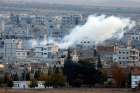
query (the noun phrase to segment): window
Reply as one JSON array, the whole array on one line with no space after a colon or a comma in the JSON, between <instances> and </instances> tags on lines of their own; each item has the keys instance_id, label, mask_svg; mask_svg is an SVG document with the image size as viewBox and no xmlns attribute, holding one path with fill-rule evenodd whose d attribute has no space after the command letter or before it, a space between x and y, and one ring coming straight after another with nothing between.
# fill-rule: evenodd
<instances>
[{"instance_id":1,"label":"window","mask_svg":"<svg viewBox=\"0 0 140 93\"><path fill-rule=\"evenodd\" d=\"M17 53L17 55L20 55L20 53Z\"/></svg>"},{"instance_id":2,"label":"window","mask_svg":"<svg viewBox=\"0 0 140 93\"><path fill-rule=\"evenodd\" d=\"M50 27L51 28L53 28L52 24Z\"/></svg>"},{"instance_id":3,"label":"window","mask_svg":"<svg viewBox=\"0 0 140 93\"><path fill-rule=\"evenodd\" d=\"M22 53L22 55L25 55L25 53Z\"/></svg>"},{"instance_id":4,"label":"window","mask_svg":"<svg viewBox=\"0 0 140 93\"><path fill-rule=\"evenodd\" d=\"M135 81L135 84L138 85L138 83L139 82Z\"/></svg>"},{"instance_id":5,"label":"window","mask_svg":"<svg viewBox=\"0 0 140 93\"><path fill-rule=\"evenodd\" d=\"M133 40L136 38L132 37Z\"/></svg>"},{"instance_id":6,"label":"window","mask_svg":"<svg viewBox=\"0 0 140 93\"><path fill-rule=\"evenodd\" d=\"M27 56L28 55L31 53L27 52Z\"/></svg>"},{"instance_id":7,"label":"window","mask_svg":"<svg viewBox=\"0 0 140 93\"><path fill-rule=\"evenodd\" d=\"M45 47L44 50L47 50Z\"/></svg>"},{"instance_id":8,"label":"window","mask_svg":"<svg viewBox=\"0 0 140 93\"><path fill-rule=\"evenodd\" d=\"M53 48L49 47L48 46L48 50L51 50Z\"/></svg>"}]
</instances>

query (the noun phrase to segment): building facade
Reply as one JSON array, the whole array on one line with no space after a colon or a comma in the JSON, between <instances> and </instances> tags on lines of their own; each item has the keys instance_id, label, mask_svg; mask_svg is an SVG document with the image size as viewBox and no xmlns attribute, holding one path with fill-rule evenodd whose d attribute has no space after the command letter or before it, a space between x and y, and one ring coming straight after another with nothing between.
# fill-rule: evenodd
<instances>
[{"instance_id":1,"label":"building facade","mask_svg":"<svg viewBox=\"0 0 140 93\"><path fill-rule=\"evenodd\" d=\"M128 66L140 66L139 58L140 60L139 54L139 50L134 48L118 48L113 56L113 61L118 63L123 66L127 67Z\"/></svg>"}]
</instances>

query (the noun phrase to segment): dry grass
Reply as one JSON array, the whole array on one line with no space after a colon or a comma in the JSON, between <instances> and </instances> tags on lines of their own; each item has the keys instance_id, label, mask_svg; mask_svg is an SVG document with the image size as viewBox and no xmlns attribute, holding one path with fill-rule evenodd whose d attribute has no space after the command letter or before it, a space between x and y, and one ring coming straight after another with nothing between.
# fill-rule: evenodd
<instances>
[{"instance_id":1,"label":"dry grass","mask_svg":"<svg viewBox=\"0 0 140 93\"><path fill-rule=\"evenodd\" d=\"M0 89L0 93L140 93L140 91L134 91L126 89L52 89L38 90L14 90L10 89L6 90L4 89Z\"/></svg>"}]
</instances>

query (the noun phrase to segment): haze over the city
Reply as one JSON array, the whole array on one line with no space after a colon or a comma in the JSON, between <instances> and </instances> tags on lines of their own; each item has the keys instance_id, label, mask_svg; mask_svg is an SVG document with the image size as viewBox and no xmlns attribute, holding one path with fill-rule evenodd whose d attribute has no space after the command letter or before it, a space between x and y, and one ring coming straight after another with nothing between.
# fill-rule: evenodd
<instances>
[{"instance_id":1,"label":"haze over the city","mask_svg":"<svg viewBox=\"0 0 140 93\"><path fill-rule=\"evenodd\" d=\"M21 2L19 3L23 2L21 3L25 2L23 3L28 2L38 2L42 3L57 4L63 4L78 5L89 5L104 6L116 6L121 7L119 6L124 7L140 7L139 4L140 6L140 1L138 0L1 0L0 2L12 3Z\"/></svg>"}]
</instances>

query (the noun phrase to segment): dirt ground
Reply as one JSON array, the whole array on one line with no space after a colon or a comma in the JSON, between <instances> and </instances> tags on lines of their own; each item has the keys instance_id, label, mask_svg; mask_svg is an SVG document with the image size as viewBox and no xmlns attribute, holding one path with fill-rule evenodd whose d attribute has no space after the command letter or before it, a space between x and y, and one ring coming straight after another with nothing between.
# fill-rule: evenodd
<instances>
[{"instance_id":1,"label":"dirt ground","mask_svg":"<svg viewBox=\"0 0 140 93\"><path fill-rule=\"evenodd\" d=\"M19 90L11 89L6 90L4 89L0 89L0 93L140 93L140 91L133 91L130 89L85 89L81 88L83 89L50 89L40 90L42 89L38 90L40 89L36 90L38 89L34 90L21 90L17 89Z\"/></svg>"}]
</instances>

